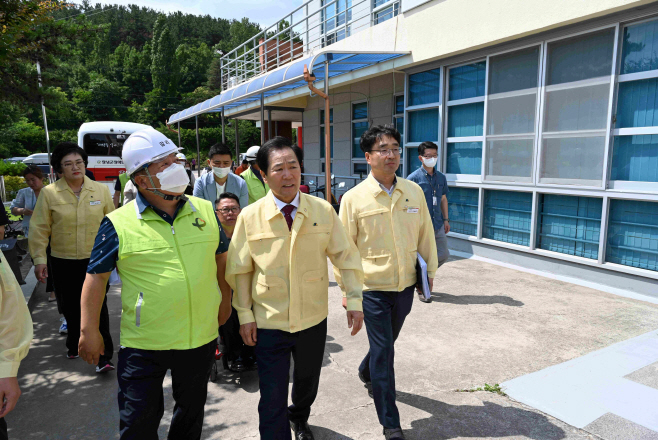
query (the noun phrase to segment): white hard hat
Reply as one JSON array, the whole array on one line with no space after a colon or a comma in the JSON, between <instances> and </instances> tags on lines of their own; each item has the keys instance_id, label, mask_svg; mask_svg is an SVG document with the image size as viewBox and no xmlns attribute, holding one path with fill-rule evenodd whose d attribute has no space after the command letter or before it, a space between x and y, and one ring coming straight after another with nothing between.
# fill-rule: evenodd
<instances>
[{"instance_id":1,"label":"white hard hat","mask_svg":"<svg viewBox=\"0 0 658 440\"><path fill-rule=\"evenodd\" d=\"M122 155L122 159L126 167L126 172L130 175L142 168L143 166L174 153L180 150L174 143L164 135L153 128L149 128L137 131L130 135L123 145Z\"/></svg>"},{"instance_id":2,"label":"white hard hat","mask_svg":"<svg viewBox=\"0 0 658 440\"><path fill-rule=\"evenodd\" d=\"M179 153L176 155L177 159L181 160L185 160L185 161L187 160L185 155L183 153Z\"/></svg>"},{"instance_id":3,"label":"white hard hat","mask_svg":"<svg viewBox=\"0 0 658 440\"><path fill-rule=\"evenodd\" d=\"M249 148L246 153L245 159L249 161L254 160L255 160L258 152L260 148L260 146L253 146Z\"/></svg>"}]
</instances>

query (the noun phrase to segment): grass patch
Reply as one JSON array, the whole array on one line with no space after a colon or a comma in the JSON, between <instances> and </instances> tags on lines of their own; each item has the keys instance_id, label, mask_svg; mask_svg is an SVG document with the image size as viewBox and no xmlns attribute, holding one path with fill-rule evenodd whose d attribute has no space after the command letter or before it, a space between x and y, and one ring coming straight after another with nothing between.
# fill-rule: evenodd
<instances>
[{"instance_id":1,"label":"grass patch","mask_svg":"<svg viewBox=\"0 0 658 440\"><path fill-rule=\"evenodd\" d=\"M6 208L5 206L5 210L10 221L17 221L21 220L22 217L20 216L16 216L12 214L10 208Z\"/></svg>"},{"instance_id":2,"label":"grass patch","mask_svg":"<svg viewBox=\"0 0 658 440\"><path fill-rule=\"evenodd\" d=\"M454 391L459 392L468 392L470 393L480 391L495 393L502 396L508 396L502 390L499 384L490 385L485 383L484 387L480 387L469 389L458 389Z\"/></svg>"}]
</instances>

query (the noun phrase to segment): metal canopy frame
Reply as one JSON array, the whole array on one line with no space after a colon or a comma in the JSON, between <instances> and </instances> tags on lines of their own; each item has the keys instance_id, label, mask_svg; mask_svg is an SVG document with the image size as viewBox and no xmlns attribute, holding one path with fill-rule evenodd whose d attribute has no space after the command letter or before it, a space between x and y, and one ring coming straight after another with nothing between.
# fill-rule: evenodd
<instances>
[{"instance_id":1,"label":"metal canopy frame","mask_svg":"<svg viewBox=\"0 0 658 440\"><path fill-rule=\"evenodd\" d=\"M260 101L262 113L264 113L264 100L269 97L307 85L303 78L304 66L308 66L309 72L315 75L316 80L325 80L325 69L329 78L377 64L409 54L411 52L387 51L382 52L370 51L327 51L300 59L227 90L214 97L187 109L170 116L167 125L183 121L202 114L214 112L222 112L242 105Z\"/></svg>"}]
</instances>

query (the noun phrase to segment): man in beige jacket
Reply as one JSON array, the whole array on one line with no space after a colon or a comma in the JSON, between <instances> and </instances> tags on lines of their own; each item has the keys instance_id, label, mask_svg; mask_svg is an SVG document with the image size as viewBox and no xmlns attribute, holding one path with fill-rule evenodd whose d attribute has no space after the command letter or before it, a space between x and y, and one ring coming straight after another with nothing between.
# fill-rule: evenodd
<instances>
[{"instance_id":1,"label":"man in beige jacket","mask_svg":"<svg viewBox=\"0 0 658 440\"><path fill-rule=\"evenodd\" d=\"M290 427L294 431L296 440L313 440L313 435L307 423L314 400L317 394L327 332L328 300L328 257L342 277L346 302L348 326L354 336L360 329L364 320L361 306L363 274L359 254L330 204L318 198L300 193L302 151L285 138L275 137L260 148L257 157L258 164L271 191L264 197L244 209L238 218L229 249L226 279L234 290L233 302L241 325L240 333L245 343L255 347L260 384L259 425L261 440L286 440L291 438ZM294 360L292 403L287 409L290 360L291 353Z\"/></svg>"},{"instance_id":2,"label":"man in beige jacket","mask_svg":"<svg viewBox=\"0 0 658 440\"><path fill-rule=\"evenodd\" d=\"M17 379L17 373L21 360L27 355L33 335L32 321L21 289L4 255L0 251L0 406L0 440L4 440L8 438L6 421L4 417L13 410L21 393Z\"/></svg>"}]
</instances>

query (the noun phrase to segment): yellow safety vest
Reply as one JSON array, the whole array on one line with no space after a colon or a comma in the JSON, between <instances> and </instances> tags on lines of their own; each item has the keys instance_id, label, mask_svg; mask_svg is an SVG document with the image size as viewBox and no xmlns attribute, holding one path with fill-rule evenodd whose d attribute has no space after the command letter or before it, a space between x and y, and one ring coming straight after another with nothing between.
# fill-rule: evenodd
<instances>
[{"instance_id":1,"label":"yellow safety vest","mask_svg":"<svg viewBox=\"0 0 658 440\"><path fill-rule=\"evenodd\" d=\"M117 233L119 244L117 268L122 280L121 298L122 302L121 335L121 346L151 350L192 349L206 344L218 336L218 315L221 296L216 277L217 269L215 255L219 244L220 234L212 204L202 199L191 197L180 209L172 226L149 208L140 214L136 202L132 201L108 215Z\"/></svg>"},{"instance_id":2,"label":"yellow safety vest","mask_svg":"<svg viewBox=\"0 0 658 440\"><path fill-rule=\"evenodd\" d=\"M251 168L250 168L239 175L247 182L247 186L249 195L248 203L251 204L264 197L269 191L269 186L259 179L253 172Z\"/></svg>"}]
</instances>

